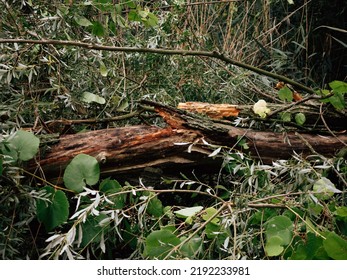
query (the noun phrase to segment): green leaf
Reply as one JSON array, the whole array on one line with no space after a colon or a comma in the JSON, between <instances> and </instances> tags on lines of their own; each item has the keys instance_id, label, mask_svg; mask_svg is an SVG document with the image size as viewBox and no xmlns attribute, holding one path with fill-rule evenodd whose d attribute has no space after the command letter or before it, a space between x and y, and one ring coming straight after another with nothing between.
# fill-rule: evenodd
<instances>
[{"instance_id":1,"label":"green leaf","mask_svg":"<svg viewBox=\"0 0 347 280\"><path fill-rule=\"evenodd\" d=\"M322 178L316 181L313 186L313 190L314 192L318 192L320 194L314 194L319 198L324 199L328 199L334 195L334 193L341 193L341 191L337 189L333 183L327 178L326 177L322 177Z\"/></svg>"},{"instance_id":2,"label":"green leaf","mask_svg":"<svg viewBox=\"0 0 347 280\"><path fill-rule=\"evenodd\" d=\"M170 220L173 219L174 219L174 213L172 211L172 207L170 206L165 206L163 209L163 214L169 218Z\"/></svg>"},{"instance_id":3,"label":"green leaf","mask_svg":"<svg viewBox=\"0 0 347 280\"><path fill-rule=\"evenodd\" d=\"M342 217L347 217L347 207L343 206L339 207L337 207L335 212L337 216Z\"/></svg>"},{"instance_id":4,"label":"green leaf","mask_svg":"<svg viewBox=\"0 0 347 280\"><path fill-rule=\"evenodd\" d=\"M204 212L206 213L202 215L202 218L206 221L208 220L217 213L217 210L215 208L211 207L207 208ZM213 218L210 222L210 223L217 225L219 225L219 221L220 222L218 217Z\"/></svg>"},{"instance_id":5,"label":"green leaf","mask_svg":"<svg viewBox=\"0 0 347 280\"><path fill-rule=\"evenodd\" d=\"M100 192L102 192L106 194L111 194L116 193L120 191L121 191L122 187L118 181L107 178L108 179L105 179L100 183L99 188Z\"/></svg>"},{"instance_id":6,"label":"green leaf","mask_svg":"<svg viewBox=\"0 0 347 280\"><path fill-rule=\"evenodd\" d=\"M330 257L336 260L347 260L347 241L339 236L335 233L331 231L323 242L324 247L326 251L329 256Z\"/></svg>"},{"instance_id":7,"label":"green leaf","mask_svg":"<svg viewBox=\"0 0 347 280\"><path fill-rule=\"evenodd\" d=\"M148 17L146 21L145 20L145 25L149 27L153 27L157 25L158 24L158 20L157 16L150 12L148 13Z\"/></svg>"},{"instance_id":8,"label":"green leaf","mask_svg":"<svg viewBox=\"0 0 347 280\"><path fill-rule=\"evenodd\" d=\"M53 187L47 186L43 188L49 195L48 199L50 200L49 202L38 199L36 205L37 212L37 216L38 220L44 224L46 231L50 231L67 221L69 213L69 203L67 198L64 192L60 190L55 190Z\"/></svg>"},{"instance_id":9,"label":"green leaf","mask_svg":"<svg viewBox=\"0 0 347 280\"><path fill-rule=\"evenodd\" d=\"M317 94L322 96L323 97L330 95L331 93L330 91L325 89L326 90L322 90L316 91ZM326 103L330 102L327 100L329 99L322 99L321 102Z\"/></svg>"},{"instance_id":10,"label":"green leaf","mask_svg":"<svg viewBox=\"0 0 347 280\"><path fill-rule=\"evenodd\" d=\"M74 18L76 22L78 25L86 27L89 26L93 25L88 19L83 16L76 15Z\"/></svg>"},{"instance_id":11,"label":"green leaf","mask_svg":"<svg viewBox=\"0 0 347 280\"><path fill-rule=\"evenodd\" d=\"M295 120L297 124L301 126L306 122L306 118L304 114L302 113L297 113L295 116Z\"/></svg>"},{"instance_id":12,"label":"green leaf","mask_svg":"<svg viewBox=\"0 0 347 280\"><path fill-rule=\"evenodd\" d=\"M272 209L266 208L261 211L256 212L250 217L249 222L250 225L259 225L266 221L270 218L276 215L276 212Z\"/></svg>"},{"instance_id":13,"label":"green leaf","mask_svg":"<svg viewBox=\"0 0 347 280\"><path fill-rule=\"evenodd\" d=\"M242 140L239 140L238 140L238 141L237 144L239 146L246 150L249 149L248 143L247 143L246 139L242 139L241 139L242 138L242 136L238 136L238 138L239 139L240 139Z\"/></svg>"},{"instance_id":14,"label":"green leaf","mask_svg":"<svg viewBox=\"0 0 347 280\"><path fill-rule=\"evenodd\" d=\"M177 217L181 218L185 218L189 217L194 216L202 210L204 208L201 206L194 206L196 207L191 207L182 209L174 212L177 216Z\"/></svg>"},{"instance_id":15,"label":"green leaf","mask_svg":"<svg viewBox=\"0 0 347 280\"><path fill-rule=\"evenodd\" d=\"M170 252L174 247L180 244L180 239L170 231L168 230L156 230L158 231L154 231L147 236L145 244L145 251L148 256L152 259L164 259ZM170 256L175 256L175 253Z\"/></svg>"},{"instance_id":16,"label":"green leaf","mask_svg":"<svg viewBox=\"0 0 347 280\"><path fill-rule=\"evenodd\" d=\"M136 10L130 10L128 14L128 20L130 21L134 21L141 22L142 20L141 16L140 16Z\"/></svg>"},{"instance_id":17,"label":"green leaf","mask_svg":"<svg viewBox=\"0 0 347 280\"><path fill-rule=\"evenodd\" d=\"M214 223L208 223L205 228L205 231L207 238L212 239L218 236L219 235L224 233L225 232L221 231L221 226Z\"/></svg>"},{"instance_id":18,"label":"green leaf","mask_svg":"<svg viewBox=\"0 0 347 280\"><path fill-rule=\"evenodd\" d=\"M291 220L288 217L284 216L275 216L266 222L266 230L265 232L267 240L274 236L277 236L281 238L283 242L282 245L288 245L290 242L292 237L293 231L292 233L293 228L293 224Z\"/></svg>"},{"instance_id":19,"label":"green leaf","mask_svg":"<svg viewBox=\"0 0 347 280\"><path fill-rule=\"evenodd\" d=\"M105 34L105 30L103 26L100 22L96 21L92 23L92 34L98 37L103 37Z\"/></svg>"},{"instance_id":20,"label":"green leaf","mask_svg":"<svg viewBox=\"0 0 347 280\"><path fill-rule=\"evenodd\" d=\"M293 99L293 92L286 86L282 88L278 91L278 92L279 97L281 100L291 102Z\"/></svg>"},{"instance_id":21,"label":"green leaf","mask_svg":"<svg viewBox=\"0 0 347 280\"><path fill-rule=\"evenodd\" d=\"M136 3L135 5L134 1L127 0L125 3L129 8L135 9L136 7Z\"/></svg>"},{"instance_id":22,"label":"green leaf","mask_svg":"<svg viewBox=\"0 0 347 280\"><path fill-rule=\"evenodd\" d=\"M95 158L88 155L83 154L79 154L69 163L65 170L63 178L64 183L67 188L76 192L81 192L86 185L90 185L91 186L97 183L99 179L100 174L100 170L98 162Z\"/></svg>"},{"instance_id":23,"label":"green leaf","mask_svg":"<svg viewBox=\"0 0 347 280\"><path fill-rule=\"evenodd\" d=\"M281 120L284 122L290 122L291 120L291 113L289 112L283 112L281 115Z\"/></svg>"},{"instance_id":24,"label":"green leaf","mask_svg":"<svg viewBox=\"0 0 347 280\"><path fill-rule=\"evenodd\" d=\"M115 13L117 14L121 14L122 12L122 5L120 4L116 4L114 5L115 7ZM112 18L116 24L116 22L115 19L112 17Z\"/></svg>"},{"instance_id":25,"label":"green leaf","mask_svg":"<svg viewBox=\"0 0 347 280\"><path fill-rule=\"evenodd\" d=\"M121 209L124 207L126 199L126 194L116 194L122 190L122 187L117 180L105 179L100 183L99 188L100 192L102 192L106 194L108 199L114 203L111 207L114 209Z\"/></svg>"},{"instance_id":26,"label":"green leaf","mask_svg":"<svg viewBox=\"0 0 347 280\"><path fill-rule=\"evenodd\" d=\"M163 207L162 203L157 197L153 197L152 199L151 197L148 203L146 211L148 214L158 218L163 215Z\"/></svg>"},{"instance_id":27,"label":"green leaf","mask_svg":"<svg viewBox=\"0 0 347 280\"><path fill-rule=\"evenodd\" d=\"M329 257L326 252L323 246L323 238L322 238L314 233L308 231L305 242L301 241L296 244L295 249L290 259L295 260L324 260L329 259Z\"/></svg>"},{"instance_id":28,"label":"green leaf","mask_svg":"<svg viewBox=\"0 0 347 280\"><path fill-rule=\"evenodd\" d=\"M10 148L8 149L3 149L4 154L12 156L14 161L16 161L19 159L23 161L27 161L33 158L37 153L39 148L40 140L33 133L22 130L18 130L15 134L12 135L7 139L8 143L7 148Z\"/></svg>"},{"instance_id":29,"label":"green leaf","mask_svg":"<svg viewBox=\"0 0 347 280\"><path fill-rule=\"evenodd\" d=\"M107 215L103 214L99 214L98 216L91 216L93 215L88 216L85 222L81 225L82 227L82 241L80 247L84 247L91 243L96 243L100 242L102 232L110 226L108 225L103 227L99 225L100 222L106 218L107 218Z\"/></svg>"},{"instance_id":30,"label":"green leaf","mask_svg":"<svg viewBox=\"0 0 347 280\"><path fill-rule=\"evenodd\" d=\"M141 18L141 20L145 20L147 17L149 13L149 11L145 10L138 10L137 12L138 14Z\"/></svg>"},{"instance_id":31,"label":"green leaf","mask_svg":"<svg viewBox=\"0 0 347 280\"><path fill-rule=\"evenodd\" d=\"M344 95L338 92L337 92L332 96L327 99L332 105L333 105L335 109L339 110L343 110L346 106L344 98Z\"/></svg>"},{"instance_id":32,"label":"green leaf","mask_svg":"<svg viewBox=\"0 0 347 280\"><path fill-rule=\"evenodd\" d=\"M87 102L85 103L90 103L94 102L100 104L105 104L105 102L106 102L104 98L95 94L88 92L84 92L82 95L82 101Z\"/></svg>"},{"instance_id":33,"label":"green leaf","mask_svg":"<svg viewBox=\"0 0 347 280\"><path fill-rule=\"evenodd\" d=\"M181 253L186 257L190 259L192 259L196 258L198 254L202 251L202 247L203 241L202 243L202 238L196 235L195 235L187 242L181 247ZM182 243L186 238L187 237L182 237L181 240Z\"/></svg>"},{"instance_id":34,"label":"green leaf","mask_svg":"<svg viewBox=\"0 0 347 280\"><path fill-rule=\"evenodd\" d=\"M96 7L102 11L104 12L111 11L113 9L113 5L111 1L107 0L95 0L93 1L95 6Z\"/></svg>"},{"instance_id":35,"label":"green leaf","mask_svg":"<svg viewBox=\"0 0 347 280\"><path fill-rule=\"evenodd\" d=\"M107 77L108 71L104 63L102 62L104 61L99 61L100 67L99 69L100 73L103 77Z\"/></svg>"},{"instance_id":36,"label":"green leaf","mask_svg":"<svg viewBox=\"0 0 347 280\"><path fill-rule=\"evenodd\" d=\"M278 256L283 252L284 248L282 245L283 245L283 239L279 236L276 235L272 236L268 239L267 240L265 247L265 251L268 256Z\"/></svg>"},{"instance_id":37,"label":"green leaf","mask_svg":"<svg viewBox=\"0 0 347 280\"><path fill-rule=\"evenodd\" d=\"M342 81L338 81L336 80L331 82L330 81L329 85L335 94L336 93L342 94L347 93L347 83Z\"/></svg>"}]
</instances>

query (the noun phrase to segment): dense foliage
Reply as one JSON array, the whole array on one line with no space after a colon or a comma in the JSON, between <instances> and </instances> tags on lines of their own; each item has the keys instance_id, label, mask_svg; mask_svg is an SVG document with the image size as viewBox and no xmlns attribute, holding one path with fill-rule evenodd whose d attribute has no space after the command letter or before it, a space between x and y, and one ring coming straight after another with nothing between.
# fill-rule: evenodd
<instances>
[{"instance_id":1,"label":"dense foliage","mask_svg":"<svg viewBox=\"0 0 347 280\"><path fill-rule=\"evenodd\" d=\"M201 101L214 103L253 104L260 99L279 104L293 99L293 92L287 88L278 91L273 87L278 81L207 57L172 56L149 53L110 52L64 45L14 44L0 44L0 259L70 258L113 259L117 258L144 259L267 259L347 259L347 166L343 151L334 158L326 158L316 151L307 159L295 154L292 159L276 161L271 165L264 164L239 151L206 143L211 149L211 157L222 157L223 164L217 174L206 174L184 170L172 177L149 173L150 178L102 178L97 160L85 154L76 156L63 172L63 184L58 186L46 179L39 169L35 174L29 173L22 167L49 146L44 140L45 135L70 133L149 122L157 124L161 121L146 113L139 118L126 118L117 122L65 125L53 121L60 119L98 119L126 115L138 110L138 99L148 99L171 105L186 101ZM2 1L0 5L0 38L50 39L87 42L124 47L219 51L244 62L310 85L324 95L335 94L328 100L336 110L345 110L346 83L340 82L327 83L335 79L344 79L340 60L335 77L329 69L337 57L320 57L315 44L323 36L313 32L322 24L317 13L327 1L209 1L207 5L197 1L96 0L88 1ZM324 26L335 33L331 37L339 52L346 47L338 36L345 26ZM306 116L295 115L297 125L304 124ZM250 123L261 127L261 119ZM242 126L242 120L237 119L234 124ZM238 145L247 148L241 139ZM344 6L339 14L344 17Z\"/></svg>"}]
</instances>

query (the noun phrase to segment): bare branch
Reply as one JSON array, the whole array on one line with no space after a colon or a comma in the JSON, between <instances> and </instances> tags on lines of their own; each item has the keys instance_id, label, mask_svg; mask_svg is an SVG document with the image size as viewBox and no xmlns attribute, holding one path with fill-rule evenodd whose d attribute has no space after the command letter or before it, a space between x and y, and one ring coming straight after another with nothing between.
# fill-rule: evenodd
<instances>
[{"instance_id":1,"label":"bare branch","mask_svg":"<svg viewBox=\"0 0 347 280\"><path fill-rule=\"evenodd\" d=\"M110 46L98 44L77 41L55 40L46 39L42 40L24 39L16 38L18 39L0 39L0 44L9 43L23 43L47 45L60 45L80 47L82 48L89 49L108 51L117 52L140 53L153 53L165 55L199 56L219 59L220 60L228 64L230 64L246 69L250 70L256 73L270 77L280 81L282 81L310 94L315 94L314 90L302 84L292 80L284 76L270 72L248 64L238 61L234 60L227 56L217 51L210 52L208 51L182 50L169 49L151 48L123 47Z\"/></svg>"}]
</instances>

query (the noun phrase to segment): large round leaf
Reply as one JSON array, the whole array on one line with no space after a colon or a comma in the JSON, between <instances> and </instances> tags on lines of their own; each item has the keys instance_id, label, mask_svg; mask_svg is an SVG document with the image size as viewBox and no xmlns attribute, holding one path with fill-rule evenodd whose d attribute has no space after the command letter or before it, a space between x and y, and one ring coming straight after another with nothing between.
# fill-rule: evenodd
<instances>
[{"instance_id":1,"label":"large round leaf","mask_svg":"<svg viewBox=\"0 0 347 280\"><path fill-rule=\"evenodd\" d=\"M67 221L69 213L69 203L66 196L64 192L60 190L55 190L53 187L47 186L43 188L49 195L49 202L42 200L37 200L37 216L38 220L44 224L46 230L49 231Z\"/></svg>"},{"instance_id":2,"label":"large round leaf","mask_svg":"<svg viewBox=\"0 0 347 280\"><path fill-rule=\"evenodd\" d=\"M202 246L203 242L202 238L196 235L192 238L181 247L181 251L184 256L190 259L196 259L198 255L202 252ZM181 239L182 243L186 238L187 237L182 237Z\"/></svg>"},{"instance_id":3,"label":"large round leaf","mask_svg":"<svg viewBox=\"0 0 347 280\"><path fill-rule=\"evenodd\" d=\"M323 242L324 247L328 255L332 258L336 260L347 260L347 241L333 232L332 232L330 233L329 233L325 240Z\"/></svg>"},{"instance_id":4,"label":"large round leaf","mask_svg":"<svg viewBox=\"0 0 347 280\"><path fill-rule=\"evenodd\" d=\"M163 207L162 202L156 197L152 197L154 198L150 198L150 199L147 206L146 212L151 215L158 218L163 214Z\"/></svg>"},{"instance_id":5,"label":"large round leaf","mask_svg":"<svg viewBox=\"0 0 347 280\"><path fill-rule=\"evenodd\" d=\"M176 246L180 243L180 239L170 231L168 230L157 230L159 231L154 231L147 236L146 241L146 252L149 257L153 259L163 259L170 253L174 246Z\"/></svg>"},{"instance_id":6,"label":"large round leaf","mask_svg":"<svg viewBox=\"0 0 347 280\"><path fill-rule=\"evenodd\" d=\"M83 191L84 187L87 185L93 185L97 183L99 179L100 174L100 170L98 162L95 158L84 154L80 154L75 157L68 165L65 170L63 178L66 187L74 191L79 192Z\"/></svg>"},{"instance_id":7,"label":"large round leaf","mask_svg":"<svg viewBox=\"0 0 347 280\"><path fill-rule=\"evenodd\" d=\"M82 241L80 245L82 247L84 247L91 243L99 243L101 240L101 236L103 231L107 230L109 228L109 224L107 224L103 227L99 224L101 221L107 218L107 215L103 214L99 214L101 215L95 216L90 215L82 225Z\"/></svg>"},{"instance_id":8,"label":"large round leaf","mask_svg":"<svg viewBox=\"0 0 347 280\"><path fill-rule=\"evenodd\" d=\"M265 247L265 251L268 256L277 256L281 254L283 252L284 248L282 245L283 245L283 241L281 237L277 236L272 236L272 237L268 239L266 244Z\"/></svg>"},{"instance_id":9,"label":"large round leaf","mask_svg":"<svg viewBox=\"0 0 347 280\"><path fill-rule=\"evenodd\" d=\"M276 236L280 237L283 241L282 245L288 245L290 242L292 238L293 230L293 224L291 220L287 217L285 216L276 216L272 218L266 223L266 236L268 241L271 237Z\"/></svg>"},{"instance_id":10,"label":"large round leaf","mask_svg":"<svg viewBox=\"0 0 347 280\"><path fill-rule=\"evenodd\" d=\"M121 192L122 188L118 181L114 180L107 178L109 179L104 179L100 184L99 186L99 190L107 195L109 200L113 202L112 208L115 209L120 209L124 207L126 200L126 194L117 194L115 193Z\"/></svg>"},{"instance_id":11,"label":"large round leaf","mask_svg":"<svg viewBox=\"0 0 347 280\"><path fill-rule=\"evenodd\" d=\"M4 154L6 154L12 156L13 160L16 161L18 160L27 161L33 158L36 154L38 152L39 146L40 141L39 140L33 133L22 130L19 130L13 135L8 138L8 144L7 149L3 149Z\"/></svg>"}]
</instances>

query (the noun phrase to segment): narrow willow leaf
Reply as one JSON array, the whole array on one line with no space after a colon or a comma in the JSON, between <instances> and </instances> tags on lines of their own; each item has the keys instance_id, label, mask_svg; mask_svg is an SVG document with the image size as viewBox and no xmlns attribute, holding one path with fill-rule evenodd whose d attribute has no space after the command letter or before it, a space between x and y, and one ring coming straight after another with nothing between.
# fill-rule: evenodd
<instances>
[{"instance_id":1,"label":"narrow willow leaf","mask_svg":"<svg viewBox=\"0 0 347 280\"><path fill-rule=\"evenodd\" d=\"M86 27L89 26L93 25L88 19L82 16L77 16L77 14L74 18L76 22L78 25Z\"/></svg>"},{"instance_id":2,"label":"narrow willow leaf","mask_svg":"<svg viewBox=\"0 0 347 280\"><path fill-rule=\"evenodd\" d=\"M99 69L100 73L103 77L107 77L108 71L103 61L99 61L100 66Z\"/></svg>"},{"instance_id":3,"label":"narrow willow leaf","mask_svg":"<svg viewBox=\"0 0 347 280\"><path fill-rule=\"evenodd\" d=\"M221 150L221 147L220 147L215 150L209 155L207 156L209 157L213 157L217 155Z\"/></svg>"}]
</instances>

